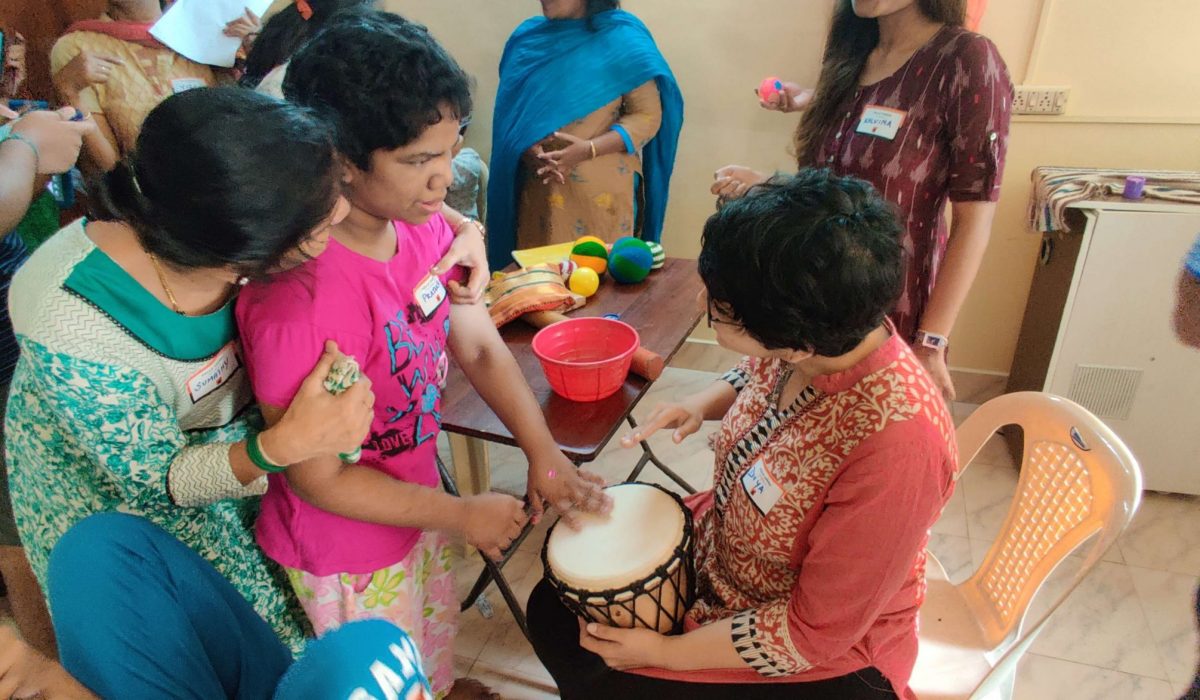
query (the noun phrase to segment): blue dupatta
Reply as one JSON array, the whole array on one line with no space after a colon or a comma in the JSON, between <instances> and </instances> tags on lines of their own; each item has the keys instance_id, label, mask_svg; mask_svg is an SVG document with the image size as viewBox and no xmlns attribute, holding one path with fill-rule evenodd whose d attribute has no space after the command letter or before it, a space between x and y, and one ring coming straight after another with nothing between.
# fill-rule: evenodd
<instances>
[{"instance_id":1,"label":"blue dupatta","mask_svg":"<svg viewBox=\"0 0 1200 700\"><path fill-rule=\"evenodd\" d=\"M500 82L494 110L493 136L488 193L488 251L490 268L498 270L510 264L516 238L519 160L526 149L555 131L591 113L650 80L655 80L662 100L662 122L659 131L642 150L645 203L642 238L653 242L660 239L683 114L683 98L669 67L644 24L628 11L612 10L593 16L594 32L584 20L548 20L540 16L525 21L510 35L499 65Z\"/></svg>"}]
</instances>

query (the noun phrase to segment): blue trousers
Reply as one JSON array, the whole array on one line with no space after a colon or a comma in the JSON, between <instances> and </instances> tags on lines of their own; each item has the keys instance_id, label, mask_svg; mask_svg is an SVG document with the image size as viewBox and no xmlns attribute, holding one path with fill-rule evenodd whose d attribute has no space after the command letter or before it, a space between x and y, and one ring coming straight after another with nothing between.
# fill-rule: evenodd
<instances>
[{"instance_id":1,"label":"blue trousers","mask_svg":"<svg viewBox=\"0 0 1200 700\"><path fill-rule=\"evenodd\" d=\"M291 654L243 597L206 561L162 529L144 519L126 514L107 513L91 516L70 529L53 551L49 571L49 599L62 662L67 671L98 695L106 699L242 699L350 697L358 688L375 697L404 696L418 684L428 689L416 649L405 633L384 620L350 623L309 645L301 661L294 664Z\"/></svg>"}]
</instances>

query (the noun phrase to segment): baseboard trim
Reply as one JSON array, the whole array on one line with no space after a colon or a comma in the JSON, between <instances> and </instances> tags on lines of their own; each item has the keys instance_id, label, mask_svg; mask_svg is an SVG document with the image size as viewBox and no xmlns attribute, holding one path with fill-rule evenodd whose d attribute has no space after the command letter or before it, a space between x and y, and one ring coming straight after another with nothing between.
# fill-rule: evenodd
<instances>
[{"instance_id":1,"label":"baseboard trim","mask_svg":"<svg viewBox=\"0 0 1200 700\"><path fill-rule=\"evenodd\" d=\"M972 374L1006 378L1010 375L1008 372L951 365L947 368L953 372L967 374ZM691 343L708 346L716 346L720 344L714 339L690 337L685 340L685 343Z\"/></svg>"},{"instance_id":2,"label":"baseboard trim","mask_svg":"<svg viewBox=\"0 0 1200 700\"><path fill-rule=\"evenodd\" d=\"M984 375L1007 378L1010 374L1007 372L1002 372L998 371L956 366L948 366L948 369L953 372Z\"/></svg>"}]
</instances>

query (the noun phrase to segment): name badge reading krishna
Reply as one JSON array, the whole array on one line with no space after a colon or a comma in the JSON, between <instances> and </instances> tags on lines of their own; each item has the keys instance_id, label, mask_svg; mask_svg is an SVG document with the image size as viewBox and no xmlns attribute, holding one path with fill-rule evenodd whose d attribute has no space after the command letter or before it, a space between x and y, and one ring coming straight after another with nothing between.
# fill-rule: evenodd
<instances>
[{"instance_id":1,"label":"name badge reading krishna","mask_svg":"<svg viewBox=\"0 0 1200 700\"><path fill-rule=\"evenodd\" d=\"M230 378L234 376L241 366L241 362L238 352L236 341L231 341L219 351L213 359L189 378L186 383L186 388L193 404L197 403L227 383Z\"/></svg>"},{"instance_id":2,"label":"name badge reading krishna","mask_svg":"<svg viewBox=\"0 0 1200 700\"><path fill-rule=\"evenodd\" d=\"M446 289L438 277L428 274L417 286L414 292L418 305L425 319L429 319L446 298Z\"/></svg>"},{"instance_id":3,"label":"name badge reading krishna","mask_svg":"<svg viewBox=\"0 0 1200 700\"><path fill-rule=\"evenodd\" d=\"M741 478L742 487L760 513L765 516L774 506L783 494L782 488L770 473L763 460L759 459Z\"/></svg>"},{"instance_id":4,"label":"name badge reading krishna","mask_svg":"<svg viewBox=\"0 0 1200 700\"><path fill-rule=\"evenodd\" d=\"M859 123L855 130L859 133L886 139L890 141L894 139L905 120L907 112L875 105L867 105L864 109Z\"/></svg>"}]
</instances>

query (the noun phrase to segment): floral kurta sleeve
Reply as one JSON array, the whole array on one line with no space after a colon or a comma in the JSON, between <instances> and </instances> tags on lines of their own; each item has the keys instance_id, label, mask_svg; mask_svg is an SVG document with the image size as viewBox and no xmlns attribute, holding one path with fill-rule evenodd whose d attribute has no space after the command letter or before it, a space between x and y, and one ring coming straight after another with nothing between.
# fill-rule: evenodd
<instances>
[{"instance_id":1,"label":"floral kurta sleeve","mask_svg":"<svg viewBox=\"0 0 1200 700\"><path fill-rule=\"evenodd\" d=\"M122 501L142 510L178 506L199 507L223 500L263 494L267 482L261 478L245 486L234 476L229 458L230 443L246 438L247 424L242 419L217 430L183 432L172 408L162 401L152 381L133 368L96 364L26 344L26 373L39 384L38 400L40 404L31 414L49 417L74 438L63 449L76 451L99 470L96 475L118 493Z\"/></svg>"},{"instance_id":2,"label":"floral kurta sleeve","mask_svg":"<svg viewBox=\"0 0 1200 700\"><path fill-rule=\"evenodd\" d=\"M736 391L740 392L747 384L751 376L753 359L749 357L744 357L738 365L724 373L720 379L730 384Z\"/></svg>"},{"instance_id":3,"label":"floral kurta sleeve","mask_svg":"<svg viewBox=\"0 0 1200 700\"><path fill-rule=\"evenodd\" d=\"M794 675L842 656L864 636L911 577L914 566L912 553L922 548L930 522L935 519L947 495L943 489L930 487L941 475L945 455L930 447L936 437L929 425L909 420L859 444L826 496L823 513L807 536L809 549L790 595L739 613L734 617L733 643L745 662L764 676Z\"/></svg>"}]
</instances>

